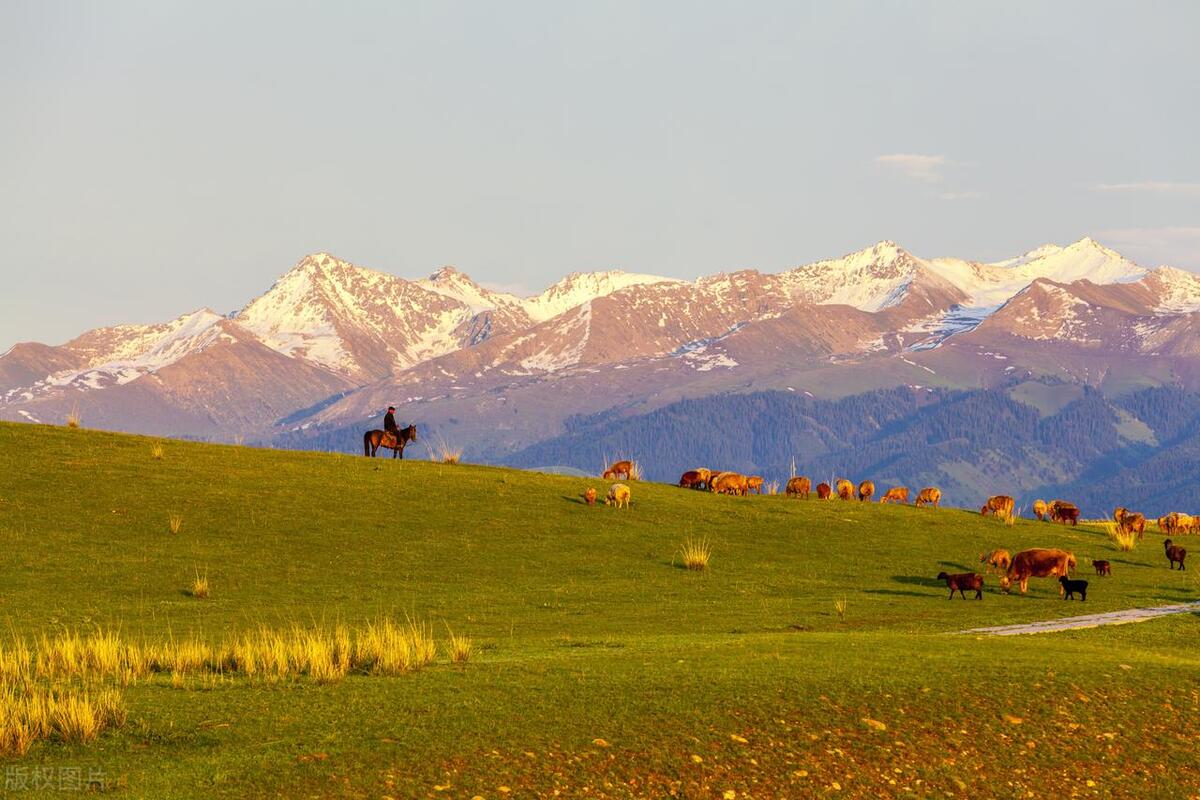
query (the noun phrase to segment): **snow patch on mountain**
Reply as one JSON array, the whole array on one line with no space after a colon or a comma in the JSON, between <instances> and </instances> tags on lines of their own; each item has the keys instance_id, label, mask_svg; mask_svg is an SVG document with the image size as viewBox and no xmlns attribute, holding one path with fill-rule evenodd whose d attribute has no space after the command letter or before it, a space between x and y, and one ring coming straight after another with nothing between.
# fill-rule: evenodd
<instances>
[{"instance_id":1,"label":"snow patch on mountain","mask_svg":"<svg viewBox=\"0 0 1200 800\"><path fill-rule=\"evenodd\" d=\"M93 350L88 365L82 369L68 370L54 373L26 388L10 390L5 397L6 401L29 400L57 389L68 388L91 390L126 384L178 361L188 355L202 351L220 338L234 340L220 328L225 318L210 309L202 309L160 325L132 325L97 330L85 341L85 346L104 348L100 350Z\"/></svg>"},{"instance_id":2,"label":"snow patch on mountain","mask_svg":"<svg viewBox=\"0 0 1200 800\"><path fill-rule=\"evenodd\" d=\"M533 355L520 360L519 366L525 370L552 372L576 365L581 361L591 334L592 311L591 300L576 308L572 315L566 318L554 337L550 337L550 342Z\"/></svg>"},{"instance_id":3,"label":"snow patch on mountain","mask_svg":"<svg viewBox=\"0 0 1200 800\"><path fill-rule=\"evenodd\" d=\"M540 294L522 301L522 307L535 322L545 321L590 301L635 286L669 283L684 284L684 280L613 270L600 272L572 273L550 287Z\"/></svg>"},{"instance_id":4,"label":"snow patch on mountain","mask_svg":"<svg viewBox=\"0 0 1200 800\"><path fill-rule=\"evenodd\" d=\"M1156 313L1165 314L1180 314L1200 311L1200 276L1187 271L1169 267L1160 267L1149 274L1144 281L1158 298L1159 302L1155 309Z\"/></svg>"}]
</instances>

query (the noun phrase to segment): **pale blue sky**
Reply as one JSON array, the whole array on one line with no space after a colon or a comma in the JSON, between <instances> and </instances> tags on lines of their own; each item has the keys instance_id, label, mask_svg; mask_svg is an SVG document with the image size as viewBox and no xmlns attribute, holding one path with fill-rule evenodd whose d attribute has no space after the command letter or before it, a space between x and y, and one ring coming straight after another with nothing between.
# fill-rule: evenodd
<instances>
[{"instance_id":1,"label":"pale blue sky","mask_svg":"<svg viewBox=\"0 0 1200 800\"><path fill-rule=\"evenodd\" d=\"M20 339L57 343L98 324L163 320L204 304L226 313L258 294L305 253L320 250L412 278L452 263L482 282L538 290L568 271L616 267L685 277L745 266L775 271L891 238L919 254L995 259L1091 234L1146 264L1200 269L1200 3L1072 3L524 2L61 2L0 0L0 243L0 351Z\"/></svg>"}]
</instances>

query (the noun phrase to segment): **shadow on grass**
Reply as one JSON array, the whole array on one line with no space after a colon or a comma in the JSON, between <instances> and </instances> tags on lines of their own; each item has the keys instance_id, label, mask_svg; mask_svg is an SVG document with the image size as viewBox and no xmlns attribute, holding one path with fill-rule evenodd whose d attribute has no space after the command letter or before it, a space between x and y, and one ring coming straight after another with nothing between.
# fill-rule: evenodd
<instances>
[{"instance_id":1,"label":"shadow on grass","mask_svg":"<svg viewBox=\"0 0 1200 800\"><path fill-rule=\"evenodd\" d=\"M862 593L877 595L910 596L914 597L927 598L932 596L929 592L920 592L909 590L883 589L864 589Z\"/></svg>"},{"instance_id":2,"label":"shadow on grass","mask_svg":"<svg viewBox=\"0 0 1200 800\"><path fill-rule=\"evenodd\" d=\"M939 561L938 565L949 569L958 570L965 572L972 572L976 571L974 568L957 562Z\"/></svg>"},{"instance_id":3,"label":"shadow on grass","mask_svg":"<svg viewBox=\"0 0 1200 800\"><path fill-rule=\"evenodd\" d=\"M897 583L929 587L944 587L944 583L932 576L891 576L891 580Z\"/></svg>"}]
</instances>

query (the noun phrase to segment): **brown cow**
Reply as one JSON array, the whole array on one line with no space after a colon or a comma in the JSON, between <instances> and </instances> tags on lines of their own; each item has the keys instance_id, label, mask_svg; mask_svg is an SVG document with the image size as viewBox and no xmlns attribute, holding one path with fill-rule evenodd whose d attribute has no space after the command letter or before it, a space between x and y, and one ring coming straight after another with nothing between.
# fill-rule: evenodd
<instances>
[{"instance_id":1,"label":"brown cow","mask_svg":"<svg viewBox=\"0 0 1200 800\"><path fill-rule=\"evenodd\" d=\"M1033 548L1019 552L1013 557L1007 573L1001 579L1001 588L1007 593L1014 581L1018 581L1021 594L1026 593L1029 577L1051 577L1056 578L1068 575L1076 565L1073 553L1059 549ZM1060 594L1064 593L1060 584Z\"/></svg>"},{"instance_id":2,"label":"brown cow","mask_svg":"<svg viewBox=\"0 0 1200 800\"><path fill-rule=\"evenodd\" d=\"M790 497L802 497L804 500L809 498L811 487L811 482L809 478L804 476L796 476L789 479L786 485L785 492L785 496Z\"/></svg>"},{"instance_id":3,"label":"brown cow","mask_svg":"<svg viewBox=\"0 0 1200 800\"><path fill-rule=\"evenodd\" d=\"M915 507L921 507L925 505L931 505L935 508L939 507L941 496L940 488L934 487L926 487L921 489L915 502Z\"/></svg>"},{"instance_id":4,"label":"brown cow","mask_svg":"<svg viewBox=\"0 0 1200 800\"><path fill-rule=\"evenodd\" d=\"M761 494L764 481L763 477L759 476L750 476L747 480L748 490L757 494Z\"/></svg>"},{"instance_id":5,"label":"brown cow","mask_svg":"<svg viewBox=\"0 0 1200 800\"><path fill-rule=\"evenodd\" d=\"M706 468L696 468L694 471L699 474L704 485L707 486L709 482L715 473L711 470Z\"/></svg>"},{"instance_id":6,"label":"brown cow","mask_svg":"<svg viewBox=\"0 0 1200 800\"><path fill-rule=\"evenodd\" d=\"M721 472L712 478L709 490L718 493L745 496L748 492L748 480L746 476L733 472Z\"/></svg>"},{"instance_id":7,"label":"brown cow","mask_svg":"<svg viewBox=\"0 0 1200 800\"><path fill-rule=\"evenodd\" d=\"M1130 512L1124 507L1118 507L1113 510L1112 516L1113 520L1120 526L1125 515Z\"/></svg>"},{"instance_id":8,"label":"brown cow","mask_svg":"<svg viewBox=\"0 0 1200 800\"><path fill-rule=\"evenodd\" d=\"M1049 509L1048 505L1043 499L1036 499L1032 505L1032 509L1038 521L1046 521L1048 517Z\"/></svg>"},{"instance_id":9,"label":"brown cow","mask_svg":"<svg viewBox=\"0 0 1200 800\"><path fill-rule=\"evenodd\" d=\"M855 491L853 483L846 479L838 479L836 483L837 494L840 499L845 500L849 500L853 499Z\"/></svg>"},{"instance_id":10,"label":"brown cow","mask_svg":"<svg viewBox=\"0 0 1200 800\"><path fill-rule=\"evenodd\" d=\"M1059 500L1051 501L1050 507L1051 519L1064 525L1069 523L1073 526L1077 525L1080 514L1078 507L1071 503Z\"/></svg>"},{"instance_id":11,"label":"brown cow","mask_svg":"<svg viewBox=\"0 0 1200 800\"><path fill-rule=\"evenodd\" d=\"M881 498L879 502L884 503L899 502L907 505L909 496L909 490L907 487L897 486L889 489Z\"/></svg>"},{"instance_id":12,"label":"brown cow","mask_svg":"<svg viewBox=\"0 0 1200 800\"><path fill-rule=\"evenodd\" d=\"M1128 533L1136 533L1139 541L1143 540L1146 524L1146 519L1144 515L1140 513L1125 511L1117 521L1118 528Z\"/></svg>"},{"instance_id":13,"label":"brown cow","mask_svg":"<svg viewBox=\"0 0 1200 800\"><path fill-rule=\"evenodd\" d=\"M705 483L699 471L695 470L691 470L683 473L679 480L678 485L683 488L700 489L705 487Z\"/></svg>"},{"instance_id":14,"label":"brown cow","mask_svg":"<svg viewBox=\"0 0 1200 800\"><path fill-rule=\"evenodd\" d=\"M860 501L869 502L875 492L875 486L873 482L868 480L860 482L858 489L858 497Z\"/></svg>"},{"instance_id":15,"label":"brown cow","mask_svg":"<svg viewBox=\"0 0 1200 800\"><path fill-rule=\"evenodd\" d=\"M832 495L832 489L828 483L823 482L818 484L816 489L818 498L820 500L828 500Z\"/></svg>"},{"instance_id":16,"label":"brown cow","mask_svg":"<svg viewBox=\"0 0 1200 800\"><path fill-rule=\"evenodd\" d=\"M1011 557L1009 551L1002 549L997 549L987 553L981 554L979 559L980 563L986 564L989 572L994 571L998 574L1006 572L1011 564Z\"/></svg>"},{"instance_id":17,"label":"brown cow","mask_svg":"<svg viewBox=\"0 0 1200 800\"><path fill-rule=\"evenodd\" d=\"M602 474L602 479L619 479L617 478L631 479L631 473L633 469L633 463L629 460L623 460L611 464Z\"/></svg>"},{"instance_id":18,"label":"brown cow","mask_svg":"<svg viewBox=\"0 0 1200 800\"><path fill-rule=\"evenodd\" d=\"M987 502L981 509L981 515L992 515L1007 520L1013 515L1014 499L1010 496L1004 495L990 496Z\"/></svg>"}]
</instances>

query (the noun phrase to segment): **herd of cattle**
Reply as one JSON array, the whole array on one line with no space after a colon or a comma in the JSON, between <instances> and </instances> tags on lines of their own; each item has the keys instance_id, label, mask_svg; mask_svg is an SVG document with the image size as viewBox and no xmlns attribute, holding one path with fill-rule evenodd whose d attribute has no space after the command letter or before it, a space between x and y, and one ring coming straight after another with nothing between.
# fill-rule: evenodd
<instances>
[{"instance_id":1,"label":"herd of cattle","mask_svg":"<svg viewBox=\"0 0 1200 800\"><path fill-rule=\"evenodd\" d=\"M1007 593L1015 582L1022 594L1026 592L1029 579L1035 577L1057 577L1061 596L1070 600L1076 595L1086 601L1088 581L1070 578L1077 568L1074 553L1056 548L1029 548L1012 556L1007 550L999 549L982 554L979 561L1000 576L1001 590ZM678 483L680 487L724 494L744 496L762 492L765 483L761 476L749 476L734 472L699 468L683 472ZM838 479L833 486L822 481L815 487L818 500L829 500L835 495L842 500L870 501L876 494L875 484L868 479L856 485L848 479ZM1052 521L1076 526L1081 513L1077 505L1061 500L1045 501L1038 498L1031 507L1038 521ZM952 600L956 592L965 600L967 591L973 591L976 599L982 599L983 575L976 573L948 574L942 571L936 578L946 582ZM1158 529L1169 536L1200 531L1200 517L1174 512L1157 519ZM1143 515L1118 506L1113 513L1113 519L1119 531L1143 539L1147 521ZM1014 519L1015 500L1009 495L990 496L980 512L1009 521ZM786 483L785 497L808 500L812 492L812 481L806 476L794 476ZM601 476L606 479L631 479L635 473L632 461L619 461L608 467ZM630 487L619 483L611 486L605 504L629 507ZM1177 563L1182 571L1187 551L1168 538L1163 544L1171 570ZM917 496L913 505L939 507L942 492L936 487L924 487ZM880 503L909 503L909 487L896 486L888 489L879 499ZM1092 560L1096 576L1111 576L1111 563L1105 560ZM595 489L588 489L583 498L592 506L598 498Z\"/></svg>"}]
</instances>

